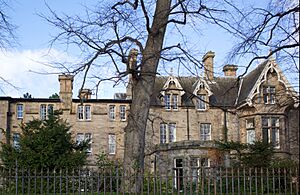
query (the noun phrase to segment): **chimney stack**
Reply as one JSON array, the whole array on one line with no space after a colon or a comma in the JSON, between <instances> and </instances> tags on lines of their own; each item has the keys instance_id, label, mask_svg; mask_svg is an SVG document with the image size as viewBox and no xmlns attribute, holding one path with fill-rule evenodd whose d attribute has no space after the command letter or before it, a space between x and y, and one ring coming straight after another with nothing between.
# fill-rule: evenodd
<instances>
[{"instance_id":1,"label":"chimney stack","mask_svg":"<svg viewBox=\"0 0 300 195\"><path fill-rule=\"evenodd\" d=\"M211 81L214 80L214 75L213 70L214 72L213 65L213 60L215 56L215 53L211 51L209 51L203 56L202 61L204 63L205 75L207 79Z\"/></svg>"},{"instance_id":2,"label":"chimney stack","mask_svg":"<svg viewBox=\"0 0 300 195\"><path fill-rule=\"evenodd\" d=\"M79 90L79 98L81 99L88 100L86 99L91 99L92 91L89 89L81 89L83 90Z\"/></svg>"},{"instance_id":3,"label":"chimney stack","mask_svg":"<svg viewBox=\"0 0 300 195\"><path fill-rule=\"evenodd\" d=\"M128 60L128 68L127 66L128 70L127 69L128 73L128 84L126 88L126 97L127 95L126 99L132 99L132 75L133 71L135 71L137 63L137 59L138 51L137 49L131 49L129 53Z\"/></svg>"},{"instance_id":4,"label":"chimney stack","mask_svg":"<svg viewBox=\"0 0 300 195\"><path fill-rule=\"evenodd\" d=\"M73 75L59 75L59 79L58 79L60 83L60 90L59 94L60 100L62 103L62 109L65 110L70 110L71 108L72 101L72 97L73 93L72 94L73 84Z\"/></svg>"},{"instance_id":5,"label":"chimney stack","mask_svg":"<svg viewBox=\"0 0 300 195\"><path fill-rule=\"evenodd\" d=\"M223 68L224 76L229 77L236 77L236 72L238 68L237 65L233 65L232 63L232 65L228 64L227 66L226 64Z\"/></svg>"}]
</instances>

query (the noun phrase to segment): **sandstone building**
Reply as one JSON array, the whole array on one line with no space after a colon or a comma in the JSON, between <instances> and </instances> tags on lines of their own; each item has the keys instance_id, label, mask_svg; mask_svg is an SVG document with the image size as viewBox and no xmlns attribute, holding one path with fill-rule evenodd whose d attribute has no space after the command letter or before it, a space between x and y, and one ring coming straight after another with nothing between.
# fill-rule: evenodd
<instances>
[{"instance_id":1,"label":"sandstone building","mask_svg":"<svg viewBox=\"0 0 300 195\"><path fill-rule=\"evenodd\" d=\"M273 143L278 154L288 157L299 159L298 153L299 147L299 97L293 90L278 64L271 58L263 62L246 75L237 79L236 73L237 65L224 65L224 77L213 77L213 66L214 52L209 52L202 58L205 66L205 75L201 77L191 77L161 76L157 77L154 90L151 99L151 105L147 127L146 150L147 166L165 170L175 170L177 175L182 174L183 167L190 167L192 171L203 165L208 166L216 165L222 161L214 144L213 140L232 140L247 143L251 143L256 140L262 140ZM116 94L113 99L92 99L90 90L85 89L80 92L80 99L73 99L73 75L59 75L60 88L59 99L39 98L29 99L6 97L0 97L0 127L3 131L0 137L1 141L10 143L17 146L20 135L20 124L34 118L45 119L51 110L62 110L61 116L72 126L72 134L75 140L79 142L85 139L92 139L88 150L90 163L94 163L96 154L103 152L107 154L112 158L122 159L124 148L124 132L131 102L131 89L130 81L125 94Z\"/></svg>"}]
</instances>

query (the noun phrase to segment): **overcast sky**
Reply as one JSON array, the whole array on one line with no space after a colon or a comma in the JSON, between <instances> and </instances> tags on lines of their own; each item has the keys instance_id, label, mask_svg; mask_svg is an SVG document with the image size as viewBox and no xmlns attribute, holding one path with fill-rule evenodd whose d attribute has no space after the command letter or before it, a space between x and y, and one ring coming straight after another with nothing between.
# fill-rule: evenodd
<instances>
[{"instance_id":1,"label":"overcast sky","mask_svg":"<svg viewBox=\"0 0 300 195\"><path fill-rule=\"evenodd\" d=\"M56 61L76 61L75 56L66 53L62 47L56 46L49 51L49 41L58 31L44 20L37 14L49 14L45 1L53 11L54 9L58 14L62 13L71 14L79 13L84 10L83 6L90 6L96 3L92 0L48 0L44 1L40 0L14 0L8 13L13 24L17 26L16 33L18 40L18 45L5 51L0 52L0 76L8 80L14 85L18 87L18 90L7 86L2 87L3 91L0 91L0 96L22 97L24 93L28 92L35 97L49 97L51 94L59 92L58 74L37 74L40 73L48 72L59 73L56 71L44 65ZM216 52L215 63L215 70L218 77L222 72L222 67L224 64L226 55L233 43L231 37L225 34L224 31L218 30L208 27L204 27L200 34L195 34L195 45L201 48L201 52L211 50ZM101 98L113 98L114 92L125 92L124 84L119 85L114 88L107 83L100 86L100 92L99 94ZM81 84L80 80L75 80L74 87L73 96L76 97ZM198 35L201 39L196 38ZM87 87L92 87L88 85Z\"/></svg>"}]
</instances>

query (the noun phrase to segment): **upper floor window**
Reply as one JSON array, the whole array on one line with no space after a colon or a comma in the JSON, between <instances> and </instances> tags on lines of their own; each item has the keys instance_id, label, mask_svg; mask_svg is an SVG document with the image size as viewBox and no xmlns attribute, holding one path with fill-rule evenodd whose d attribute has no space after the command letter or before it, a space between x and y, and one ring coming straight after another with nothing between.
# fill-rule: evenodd
<instances>
[{"instance_id":1,"label":"upper floor window","mask_svg":"<svg viewBox=\"0 0 300 195\"><path fill-rule=\"evenodd\" d=\"M165 124L167 123L161 123L160 126L160 143L168 143L175 142L176 140L176 124L174 123Z\"/></svg>"},{"instance_id":2,"label":"upper floor window","mask_svg":"<svg viewBox=\"0 0 300 195\"><path fill-rule=\"evenodd\" d=\"M273 148L280 148L279 140L280 142L279 135L279 118L277 117L262 117L262 127L263 141L267 143L273 143L271 144L275 147Z\"/></svg>"},{"instance_id":3,"label":"upper floor window","mask_svg":"<svg viewBox=\"0 0 300 195\"><path fill-rule=\"evenodd\" d=\"M211 140L211 124L209 123L201 123L200 126L200 140L202 141L206 141Z\"/></svg>"},{"instance_id":4,"label":"upper floor window","mask_svg":"<svg viewBox=\"0 0 300 195\"><path fill-rule=\"evenodd\" d=\"M206 95L198 95L197 102L197 106L196 104L197 110L206 110Z\"/></svg>"},{"instance_id":5,"label":"upper floor window","mask_svg":"<svg viewBox=\"0 0 300 195\"><path fill-rule=\"evenodd\" d=\"M91 154L92 153L92 149L91 145L92 141L92 134L90 133L77 133L76 138L76 144L79 145L83 143L84 141L88 141L88 146L86 150L87 155L88 154Z\"/></svg>"},{"instance_id":6,"label":"upper floor window","mask_svg":"<svg viewBox=\"0 0 300 195\"><path fill-rule=\"evenodd\" d=\"M89 105L79 105L77 111L78 119L81 120L91 120L91 106Z\"/></svg>"},{"instance_id":7,"label":"upper floor window","mask_svg":"<svg viewBox=\"0 0 300 195\"><path fill-rule=\"evenodd\" d=\"M45 120L47 116L47 111L46 107L47 109L46 104L42 104L41 106L40 104L40 118L41 120Z\"/></svg>"},{"instance_id":8,"label":"upper floor window","mask_svg":"<svg viewBox=\"0 0 300 195\"><path fill-rule=\"evenodd\" d=\"M267 104L274 104L275 102L275 87L273 86L264 86L263 89L263 95L264 103Z\"/></svg>"},{"instance_id":9,"label":"upper floor window","mask_svg":"<svg viewBox=\"0 0 300 195\"><path fill-rule=\"evenodd\" d=\"M109 108L109 119L111 120L115 120L115 106L114 105L110 105Z\"/></svg>"},{"instance_id":10,"label":"upper floor window","mask_svg":"<svg viewBox=\"0 0 300 195\"><path fill-rule=\"evenodd\" d=\"M127 120L126 119L126 106L124 105L120 105L120 119L123 121Z\"/></svg>"},{"instance_id":11,"label":"upper floor window","mask_svg":"<svg viewBox=\"0 0 300 195\"><path fill-rule=\"evenodd\" d=\"M22 119L23 117L23 104L17 104L17 117L18 119Z\"/></svg>"},{"instance_id":12,"label":"upper floor window","mask_svg":"<svg viewBox=\"0 0 300 195\"><path fill-rule=\"evenodd\" d=\"M253 144L255 140L255 127L254 118L248 118L250 119L246 119L246 123L247 139L247 143L249 144Z\"/></svg>"},{"instance_id":13,"label":"upper floor window","mask_svg":"<svg viewBox=\"0 0 300 195\"><path fill-rule=\"evenodd\" d=\"M20 134L18 133L13 133L13 147L17 149L21 148L20 147Z\"/></svg>"},{"instance_id":14,"label":"upper floor window","mask_svg":"<svg viewBox=\"0 0 300 195\"><path fill-rule=\"evenodd\" d=\"M178 108L178 95L176 94L167 94L164 96L164 100L165 108L166 110L170 110L172 109L177 110Z\"/></svg>"},{"instance_id":15,"label":"upper floor window","mask_svg":"<svg viewBox=\"0 0 300 195\"><path fill-rule=\"evenodd\" d=\"M109 134L108 137L108 153L111 154L116 154L116 135L114 134Z\"/></svg>"},{"instance_id":16,"label":"upper floor window","mask_svg":"<svg viewBox=\"0 0 300 195\"><path fill-rule=\"evenodd\" d=\"M40 107L40 118L41 120L45 120L46 119L48 115L53 114L54 110L54 106L51 104L47 105L45 104L41 104Z\"/></svg>"}]
</instances>

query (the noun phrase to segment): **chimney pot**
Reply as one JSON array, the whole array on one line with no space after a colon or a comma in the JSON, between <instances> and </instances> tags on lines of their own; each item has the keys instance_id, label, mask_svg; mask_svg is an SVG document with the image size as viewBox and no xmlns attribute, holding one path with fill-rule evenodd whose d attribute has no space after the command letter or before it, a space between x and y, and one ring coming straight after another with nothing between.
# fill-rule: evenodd
<instances>
[{"instance_id":1,"label":"chimney pot","mask_svg":"<svg viewBox=\"0 0 300 195\"><path fill-rule=\"evenodd\" d=\"M238 68L237 65L229 64L227 66L226 64L223 68L224 76L229 77L236 77L236 72Z\"/></svg>"},{"instance_id":2,"label":"chimney pot","mask_svg":"<svg viewBox=\"0 0 300 195\"><path fill-rule=\"evenodd\" d=\"M88 100L86 99L91 99L92 91L89 89L81 89L83 90L79 90L79 98L82 99Z\"/></svg>"}]
</instances>

